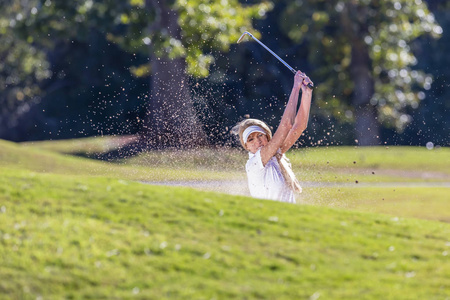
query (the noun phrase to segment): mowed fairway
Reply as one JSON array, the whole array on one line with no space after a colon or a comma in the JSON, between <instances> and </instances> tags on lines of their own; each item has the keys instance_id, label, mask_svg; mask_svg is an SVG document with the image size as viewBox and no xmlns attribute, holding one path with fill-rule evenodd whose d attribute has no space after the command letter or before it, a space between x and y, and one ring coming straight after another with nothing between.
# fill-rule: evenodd
<instances>
[{"instance_id":1,"label":"mowed fairway","mask_svg":"<svg viewBox=\"0 0 450 300\"><path fill-rule=\"evenodd\" d=\"M367 147L343 147L323 147L292 150L287 155L290 159L294 170L303 187L304 193L298 196L298 202L308 204L390 214L399 217L412 217L450 222L450 198L449 194L450 182L450 150L446 148L438 148L430 150L424 147L395 147L389 146ZM214 149L169 150L148 152L126 159L116 160L114 164L107 164L92 160L84 160L65 156L64 159L73 159L73 163L67 164L46 163L44 167L41 159L22 160L27 167L34 170L45 169L54 172L76 172L89 175L105 175L123 179L135 180L157 184L184 185L211 191L248 195L244 166L248 155L240 149ZM13 152L20 158L20 149L26 148L26 151L43 152L47 155L66 154L94 157L98 154L118 147L122 143L133 139L133 137L99 137L72 140L37 142L24 144ZM55 160L53 156L46 160Z\"/></svg>"},{"instance_id":2,"label":"mowed fairway","mask_svg":"<svg viewBox=\"0 0 450 300\"><path fill-rule=\"evenodd\" d=\"M21 145L0 141L0 297L16 299L57 298L219 299L445 299L450 297L450 270L449 266L450 228L446 215L449 210L448 187L443 186L448 180L448 169L441 167L428 171L432 178L422 179L422 169L403 177L399 176L405 169L400 166L378 166L374 173L373 165L362 166L350 155L350 166L342 166L327 157L307 165L299 166L304 155L301 150L289 154L297 173L317 185L306 188L301 200L310 205L294 205L179 187L142 184L137 181L240 179L239 160L245 153L228 150L220 158L231 163L225 169L208 160L207 150L200 154L190 153L191 159L182 158L187 163L172 165L176 159L173 153L147 153L135 158L112 163L59 154L57 149L42 149L39 144ZM364 186L349 180L361 180L361 171L369 178L378 176L376 184L392 184L391 175L379 175L382 169L393 173L398 183L407 181L418 187ZM392 212L398 206L416 211L430 210L425 217L436 215L435 221L404 217ZM417 195L430 195L429 205L423 204ZM423 182L438 184L439 188L418 186ZM435 149L447 155L447 149ZM328 149L320 149L326 157ZM425 158L428 152L422 152L420 157Z\"/></svg>"}]
</instances>

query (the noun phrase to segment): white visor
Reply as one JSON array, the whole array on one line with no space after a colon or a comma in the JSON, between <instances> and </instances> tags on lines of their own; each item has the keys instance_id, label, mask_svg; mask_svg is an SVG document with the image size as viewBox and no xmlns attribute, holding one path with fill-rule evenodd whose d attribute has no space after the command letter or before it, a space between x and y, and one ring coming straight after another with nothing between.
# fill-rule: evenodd
<instances>
[{"instance_id":1,"label":"white visor","mask_svg":"<svg viewBox=\"0 0 450 300\"><path fill-rule=\"evenodd\" d=\"M264 133L262 134L266 135L266 132L260 127L256 125L253 125L246 128L243 133L243 137L244 143L247 143L248 138L252 133L257 132Z\"/></svg>"}]
</instances>

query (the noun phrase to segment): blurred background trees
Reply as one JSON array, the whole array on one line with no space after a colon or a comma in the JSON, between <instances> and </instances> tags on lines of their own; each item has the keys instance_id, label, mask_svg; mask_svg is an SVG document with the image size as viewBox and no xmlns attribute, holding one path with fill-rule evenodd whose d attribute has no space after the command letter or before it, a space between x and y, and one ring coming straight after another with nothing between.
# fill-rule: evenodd
<instances>
[{"instance_id":1,"label":"blurred background trees","mask_svg":"<svg viewBox=\"0 0 450 300\"><path fill-rule=\"evenodd\" d=\"M312 76L327 83L319 86L316 93L321 108L338 119L351 117L355 122L355 135L362 145L375 145L380 143L380 126L394 127L400 133L410 121L409 108L418 108L420 100L424 99L423 89L429 89L432 81L430 76L419 70L414 70L417 60L409 44L420 36L428 33L433 37L438 38L442 32L442 28L437 24L424 3L420 1L310 1L291 2L284 11L282 27L289 37L297 43L308 41L308 56L311 63L320 67L313 70ZM304 20L300 26L296 26L296 20ZM330 89L335 93L331 98Z\"/></svg>"},{"instance_id":2,"label":"blurred background trees","mask_svg":"<svg viewBox=\"0 0 450 300\"><path fill-rule=\"evenodd\" d=\"M0 18L0 137L17 141L68 138L96 135L140 133L142 145L151 147L226 143L230 141L229 128L247 115L263 119L273 126L277 125L292 84L292 73L256 43L234 44L243 31L260 32L263 42L293 66L307 72L316 84L310 125L302 145L358 144L422 144L431 141L439 145L448 145L449 70L448 65L450 7L446 1L330 1L297 0L249 3L235 0L195 1L110 0L101 2L80 0L72 1L8 0L3 2Z\"/></svg>"}]
</instances>

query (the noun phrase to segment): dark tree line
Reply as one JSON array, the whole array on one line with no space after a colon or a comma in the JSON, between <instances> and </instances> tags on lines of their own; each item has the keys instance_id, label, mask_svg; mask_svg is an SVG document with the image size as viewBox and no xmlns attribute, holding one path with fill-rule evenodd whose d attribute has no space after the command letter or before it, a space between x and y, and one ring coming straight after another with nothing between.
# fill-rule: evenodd
<instances>
[{"instance_id":1,"label":"dark tree line","mask_svg":"<svg viewBox=\"0 0 450 300\"><path fill-rule=\"evenodd\" d=\"M101 135L140 133L142 144L147 147L189 145L220 144L230 142L229 128L246 116L261 118L276 127L291 85L293 74L256 43L233 44L243 30L259 31L264 42L293 66L307 72L316 83L311 122L302 145L358 144L423 144L430 141L440 145L448 145L449 70L448 65L450 6L444 1L429 1L429 9L418 1L369 1L368 5L346 4L339 1L276 1L273 6L264 3L240 14L231 7L217 7L214 0L201 7L202 2L135 1L135 6L116 3L112 0L84 10L79 1L46 7L43 1L22 1L8 0L1 14L0 75L0 137L16 141L67 138ZM64 16L73 20L85 18L83 22L64 21ZM107 15L103 14L111 5L116 5ZM302 10L295 4L302 3Z\"/></svg>"}]
</instances>

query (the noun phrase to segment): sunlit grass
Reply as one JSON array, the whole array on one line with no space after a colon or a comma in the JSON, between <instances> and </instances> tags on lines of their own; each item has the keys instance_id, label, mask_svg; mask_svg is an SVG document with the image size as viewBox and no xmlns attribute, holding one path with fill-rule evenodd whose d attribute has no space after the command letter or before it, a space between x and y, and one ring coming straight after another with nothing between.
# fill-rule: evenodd
<instances>
[{"instance_id":1,"label":"sunlit grass","mask_svg":"<svg viewBox=\"0 0 450 300\"><path fill-rule=\"evenodd\" d=\"M2 167L17 168L44 173L51 173L81 175L94 176L105 176L130 180L147 181L201 180L207 179L212 180L220 180L224 178L240 178L241 172L226 171L222 171L218 169L212 169L174 168L167 165L159 165L151 167L147 165L138 165L125 162L111 163L64 154L45 150L38 147L30 147L0 140L0 162Z\"/></svg>"},{"instance_id":2,"label":"sunlit grass","mask_svg":"<svg viewBox=\"0 0 450 300\"><path fill-rule=\"evenodd\" d=\"M424 147L343 147L322 147L293 149L287 153L295 172L301 181L332 182L414 182L433 181L448 182L450 178L450 151L447 147L429 150ZM238 174L244 172L244 166L248 157L246 152L239 148L202 148L204 149L151 151L137 156L118 161L122 164L143 167L198 171L200 172L216 170L224 172L222 178L237 179L242 178ZM52 141L36 142L24 144L27 148L43 149L61 153L91 155L109 150L133 137L98 137L61 141Z\"/></svg>"},{"instance_id":3,"label":"sunlit grass","mask_svg":"<svg viewBox=\"0 0 450 300\"><path fill-rule=\"evenodd\" d=\"M333 207L339 207L354 210L388 214L399 217L410 217L441 221L450 223L450 204L448 195L449 191L448 187L422 187L408 186L398 187L394 186L388 187L384 186L376 187L372 187L330 186L328 187L311 187L305 188L303 193L298 197L301 204L306 204Z\"/></svg>"},{"instance_id":4,"label":"sunlit grass","mask_svg":"<svg viewBox=\"0 0 450 300\"><path fill-rule=\"evenodd\" d=\"M448 288L450 271L447 267L449 246L450 224L307 205L293 205L182 188L151 186L117 178L93 177L32 172L26 170L0 169L0 288L2 297L9 299L63 298L92 299L120 298L161 299L309 299L313 298L336 299L366 299L444 299L450 296Z\"/></svg>"},{"instance_id":5,"label":"sunlit grass","mask_svg":"<svg viewBox=\"0 0 450 300\"><path fill-rule=\"evenodd\" d=\"M440 172L450 176L450 149L443 147L429 150L425 147L388 146L364 147L337 146L333 147L324 147L308 148L298 151L294 150L289 153L290 158L293 163L304 166L311 166L319 168L363 168L375 171L380 170L404 170L422 172Z\"/></svg>"},{"instance_id":6,"label":"sunlit grass","mask_svg":"<svg viewBox=\"0 0 450 300\"><path fill-rule=\"evenodd\" d=\"M446 171L450 166L447 158L441 156L449 151L445 148L430 150L408 147L389 148L381 147L362 148L348 147L330 147L332 148L303 149L293 150L288 153L295 172L305 192L297 197L299 202L317 205L335 206L366 211L386 213L396 216L425 218L434 220L449 221L450 205L447 194L450 176ZM40 173L68 174L91 177L98 176L127 180L161 184L165 183L188 185L204 190L244 195L249 195L247 187L244 166L248 155L243 150L230 148L150 151L131 158L110 162L88 159L63 153L68 151L68 145L79 145L75 149L77 154L90 152L93 144L100 149L102 143L111 144L119 138L113 138L111 142L105 138L89 138L78 140L19 144L0 141L0 155L1 167L6 168L12 172L16 169L22 169ZM384 160L389 161L396 157L396 168L391 168ZM418 169L410 169L408 162ZM411 160L412 155L421 159ZM425 163L428 167L418 168ZM396 189L395 193L391 196L392 189ZM431 159L436 153L436 160Z\"/></svg>"}]
</instances>

